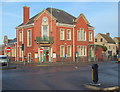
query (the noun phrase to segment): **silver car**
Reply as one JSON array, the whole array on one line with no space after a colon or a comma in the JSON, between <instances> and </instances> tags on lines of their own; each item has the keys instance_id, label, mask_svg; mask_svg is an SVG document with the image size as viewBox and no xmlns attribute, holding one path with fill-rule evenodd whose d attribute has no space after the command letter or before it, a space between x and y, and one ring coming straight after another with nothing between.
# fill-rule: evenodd
<instances>
[{"instance_id":1,"label":"silver car","mask_svg":"<svg viewBox=\"0 0 120 92\"><path fill-rule=\"evenodd\" d=\"M0 55L0 66L7 66L8 62L7 61L7 56L5 55Z\"/></svg>"}]
</instances>

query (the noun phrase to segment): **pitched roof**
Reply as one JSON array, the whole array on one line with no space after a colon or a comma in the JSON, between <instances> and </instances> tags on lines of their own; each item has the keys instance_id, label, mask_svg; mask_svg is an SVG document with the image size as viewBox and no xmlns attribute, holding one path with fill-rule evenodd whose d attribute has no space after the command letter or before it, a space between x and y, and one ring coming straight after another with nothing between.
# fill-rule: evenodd
<instances>
[{"instance_id":1,"label":"pitched roof","mask_svg":"<svg viewBox=\"0 0 120 92\"><path fill-rule=\"evenodd\" d=\"M115 41L109 36L105 34L99 33L108 43L114 43L115 45Z\"/></svg>"},{"instance_id":2,"label":"pitched roof","mask_svg":"<svg viewBox=\"0 0 120 92\"><path fill-rule=\"evenodd\" d=\"M73 18L75 21L76 18L70 14L66 12L63 10L52 8L47 8L46 10L51 14L53 15L51 16L54 16L57 20L57 22L62 23L69 24L73 24ZM41 13L39 13L37 14L31 18L30 19L26 24L30 24L34 22L35 17L39 14ZM18 26L18 27L24 25L23 23L19 25ZM52 9L52 12L51 11Z\"/></svg>"},{"instance_id":3,"label":"pitched roof","mask_svg":"<svg viewBox=\"0 0 120 92\"><path fill-rule=\"evenodd\" d=\"M113 37L116 39L120 42L120 37Z\"/></svg>"}]
</instances>

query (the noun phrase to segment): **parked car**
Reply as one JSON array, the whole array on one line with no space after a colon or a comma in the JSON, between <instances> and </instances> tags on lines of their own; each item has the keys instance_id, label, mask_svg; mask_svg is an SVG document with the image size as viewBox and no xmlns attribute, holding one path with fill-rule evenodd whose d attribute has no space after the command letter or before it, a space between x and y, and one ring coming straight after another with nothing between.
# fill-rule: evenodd
<instances>
[{"instance_id":1,"label":"parked car","mask_svg":"<svg viewBox=\"0 0 120 92\"><path fill-rule=\"evenodd\" d=\"M0 55L0 66L7 66L8 62L7 61L7 56L5 55Z\"/></svg>"}]
</instances>

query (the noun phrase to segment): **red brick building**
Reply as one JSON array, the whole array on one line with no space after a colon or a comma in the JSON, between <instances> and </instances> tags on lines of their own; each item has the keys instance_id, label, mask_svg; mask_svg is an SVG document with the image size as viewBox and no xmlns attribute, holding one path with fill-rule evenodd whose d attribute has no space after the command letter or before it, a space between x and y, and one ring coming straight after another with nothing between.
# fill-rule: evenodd
<instances>
[{"instance_id":1,"label":"red brick building","mask_svg":"<svg viewBox=\"0 0 120 92\"><path fill-rule=\"evenodd\" d=\"M92 50L93 52L94 36L94 27L90 26L90 24L84 15L85 14L80 14L77 18L68 13L63 10L53 8L49 8L45 9L33 17L31 18L29 17L30 13L30 8L25 6L24 8L23 6L23 23L16 27L17 45L17 55L16 59L17 61L38 62L48 62L67 61L75 61L77 56L78 61L87 61L89 56L89 50ZM43 52L41 53L40 54L40 49L43 49Z\"/></svg>"}]
</instances>

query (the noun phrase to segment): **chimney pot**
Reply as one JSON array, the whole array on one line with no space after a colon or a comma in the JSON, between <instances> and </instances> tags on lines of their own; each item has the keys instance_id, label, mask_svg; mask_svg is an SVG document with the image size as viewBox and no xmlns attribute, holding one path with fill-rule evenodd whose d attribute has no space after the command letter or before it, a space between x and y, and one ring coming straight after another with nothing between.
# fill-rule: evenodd
<instances>
[{"instance_id":1,"label":"chimney pot","mask_svg":"<svg viewBox=\"0 0 120 92\"><path fill-rule=\"evenodd\" d=\"M110 36L110 33L106 33L106 35Z\"/></svg>"}]
</instances>

